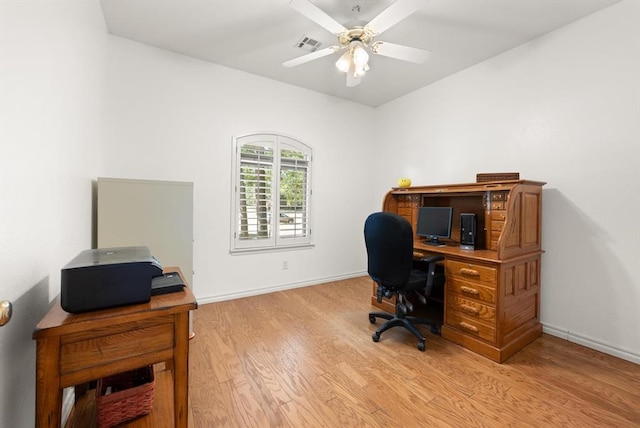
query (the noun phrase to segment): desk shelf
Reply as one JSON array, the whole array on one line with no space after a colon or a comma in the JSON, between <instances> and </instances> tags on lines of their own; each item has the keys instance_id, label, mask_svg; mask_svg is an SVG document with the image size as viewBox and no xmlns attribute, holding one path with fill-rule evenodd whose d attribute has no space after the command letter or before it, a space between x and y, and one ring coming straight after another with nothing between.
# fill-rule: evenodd
<instances>
[{"instance_id":1,"label":"desk shelf","mask_svg":"<svg viewBox=\"0 0 640 428\"><path fill-rule=\"evenodd\" d=\"M173 427L173 385L171 371L160 368L155 370L155 394L152 411L149 414L119 425L122 428L169 428ZM79 427L92 428L97 428L95 390L91 389L80 397L76 397L76 402L72 411L64 427L69 428ZM189 426L193 426L190 422Z\"/></svg>"}]
</instances>

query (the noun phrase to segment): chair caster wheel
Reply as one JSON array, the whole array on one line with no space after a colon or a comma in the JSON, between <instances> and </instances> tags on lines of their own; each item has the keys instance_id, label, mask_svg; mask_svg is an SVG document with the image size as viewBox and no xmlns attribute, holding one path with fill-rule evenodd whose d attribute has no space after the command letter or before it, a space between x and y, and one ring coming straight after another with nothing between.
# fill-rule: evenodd
<instances>
[{"instance_id":1,"label":"chair caster wheel","mask_svg":"<svg viewBox=\"0 0 640 428\"><path fill-rule=\"evenodd\" d=\"M375 324L376 320L376 317L372 315L369 315L369 320L371 324Z\"/></svg>"},{"instance_id":2,"label":"chair caster wheel","mask_svg":"<svg viewBox=\"0 0 640 428\"><path fill-rule=\"evenodd\" d=\"M425 343L423 342L419 342L417 346L418 350L424 352L425 350Z\"/></svg>"},{"instance_id":3,"label":"chair caster wheel","mask_svg":"<svg viewBox=\"0 0 640 428\"><path fill-rule=\"evenodd\" d=\"M432 334L436 335L440 334L440 331L437 326L433 325L435 326L431 326L430 330Z\"/></svg>"},{"instance_id":4,"label":"chair caster wheel","mask_svg":"<svg viewBox=\"0 0 640 428\"><path fill-rule=\"evenodd\" d=\"M380 336L376 331L374 334L373 332L372 338L374 342L379 342Z\"/></svg>"}]
</instances>

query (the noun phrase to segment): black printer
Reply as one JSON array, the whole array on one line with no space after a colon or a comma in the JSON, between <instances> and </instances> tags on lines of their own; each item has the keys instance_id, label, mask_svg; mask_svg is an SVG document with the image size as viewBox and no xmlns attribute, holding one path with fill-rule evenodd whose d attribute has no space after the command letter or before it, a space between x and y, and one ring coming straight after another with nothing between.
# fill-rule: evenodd
<instances>
[{"instance_id":1,"label":"black printer","mask_svg":"<svg viewBox=\"0 0 640 428\"><path fill-rule=\"evenodd\" d=\"M148 302L151 296L152 278L162 276L162 267L158 260L153 257L147 247L140 246L136 247L122 247L85 250L80 253L61 269L61 305L64 310L71 313L78 313L119 306Z\"/></svg>"}]
</instances>

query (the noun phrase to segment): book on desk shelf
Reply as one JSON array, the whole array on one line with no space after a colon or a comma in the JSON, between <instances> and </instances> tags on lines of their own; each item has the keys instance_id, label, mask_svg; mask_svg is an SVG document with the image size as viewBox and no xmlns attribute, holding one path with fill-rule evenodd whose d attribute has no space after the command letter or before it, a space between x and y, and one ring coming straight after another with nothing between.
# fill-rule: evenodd
<instances>
[{"instance_id":1,"label":"book on desk shelf","mask_svg":"<svg viewBox=\"0 0 640 428\"><path fill-rule=\"evenodd\" d=\"M178 272L167 272L160 276L152 278L151 293L152 296L155 295L165 294L173 292L182 291L185 285L181 277Z\"/></svg>"}]
</instances>

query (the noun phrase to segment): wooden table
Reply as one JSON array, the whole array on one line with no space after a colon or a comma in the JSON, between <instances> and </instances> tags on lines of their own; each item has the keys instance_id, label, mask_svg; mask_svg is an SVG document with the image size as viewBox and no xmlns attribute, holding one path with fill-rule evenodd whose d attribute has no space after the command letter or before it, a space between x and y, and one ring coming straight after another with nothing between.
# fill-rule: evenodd
<instances>
[{"instance_id":1,"label":"wooden table","mask_svg":"<svg viewBox=\"0 0 640 428\"><path fill-rule=\"evenodd\" d=\"M188 409L188 362L189 340L189 311L197 308L197 303L191 290L187 286L184 291L152 297L149 303L133 305L79 314L66 313L57 302L34 329L33 337L37 342L36 359L36 427L61 427L62 389L118 373L161 362L168 362L173 372L174 427L187 427ZM165 271L180 271L174 267L165 267Z\"/></svg>"}]
</instances>

